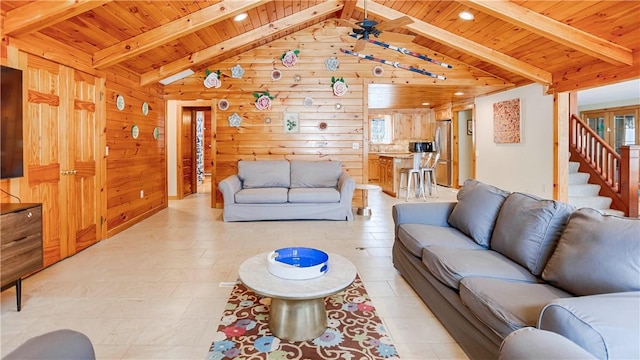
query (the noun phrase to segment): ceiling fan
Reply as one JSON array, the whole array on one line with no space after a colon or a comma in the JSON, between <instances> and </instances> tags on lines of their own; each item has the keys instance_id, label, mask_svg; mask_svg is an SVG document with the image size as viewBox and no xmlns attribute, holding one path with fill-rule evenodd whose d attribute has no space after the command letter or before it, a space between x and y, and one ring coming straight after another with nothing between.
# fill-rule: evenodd
<instances>
[{"instance_id":1,"label":"ceiling fan","mask_svg":"<svg viewBox=\"0 0 640 360\"><path fill-rule=\"evenodd\" d=\"M388 21L381 23L371 20L367 18L367 0L364 0L364 19L355 23L342 19L337 19L338 23L341 23L342 25L351 27L353 32L351 36L357 39L353 51L362 51L372 36L381 40L411 42L415 36L386 32L382 31L399 27L413 23L413 21L409 16L404 16Z\"/></svg>"}]
</instances>

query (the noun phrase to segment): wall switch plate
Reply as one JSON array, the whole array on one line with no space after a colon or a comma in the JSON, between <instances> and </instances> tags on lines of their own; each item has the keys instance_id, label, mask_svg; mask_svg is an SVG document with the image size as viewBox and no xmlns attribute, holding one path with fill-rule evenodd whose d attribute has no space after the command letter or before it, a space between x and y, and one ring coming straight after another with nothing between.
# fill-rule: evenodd
<instances>
[{"instance_id":1,"label":"wall switch plate","mask_svg":"<svg viewBox=\"0 0 640 360\"><path fill-rule=\"evenodd\" d=\"M352 144L352 149L359 149L359 143L355 142L353 143Z\"/></svg>"},{"instance_id":2,"label":"wall switch plate","mask_svg":"<svg viewBox=\"0 0 640 360\"><path fill-rule=\"evenodd\" d=\"M140 190L140 198L144 198L144 190Z\"/></svg>"},{"instance_id":3,"label":"wall switch plate","mask_svg":"<svg viewBox=\"0 0 640 360\"><path fill-rule=\"evenodd\" d=\"M108 156L109 152L109 146L106 146L105 152L105 156Z\"/></svg>"}]
</instances>

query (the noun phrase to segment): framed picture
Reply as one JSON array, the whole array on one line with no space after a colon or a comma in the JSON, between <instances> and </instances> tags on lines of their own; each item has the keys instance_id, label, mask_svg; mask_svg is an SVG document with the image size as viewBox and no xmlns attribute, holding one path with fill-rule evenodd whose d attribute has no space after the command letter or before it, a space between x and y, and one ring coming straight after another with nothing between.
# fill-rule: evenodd
<instances>
[{"instance_id":1,"label":"framed picture","mask_svg":"<svg viewBox=\"0 0 640 360\"><path fill-rule=\"evenodd\" d=\"M519 143L521 142L521 109L520 98L493 103L494 139L494 143L500 144Z\"/></svg>"},{"instance_id":2,"label":"framed picture","mask_svg":"<svg viewBox=\"0 0 640 360\"><path fill-rule=\"evenodd\" d=\"M284 113L283 120L284 128L284 132L287 133L295 133L299 132L299 118L298 113Z\"/></svg>"},{"instance_id":3,"label":"framed picture","mask_svg":"<svg viewBox=\"0 0 640 360\"><path fill-rule=\"evenodd\" d=\"M468 119L467 122L467 135L472 135L473 133L473 121L472 119Z\"/></svg>"}]
</instances>

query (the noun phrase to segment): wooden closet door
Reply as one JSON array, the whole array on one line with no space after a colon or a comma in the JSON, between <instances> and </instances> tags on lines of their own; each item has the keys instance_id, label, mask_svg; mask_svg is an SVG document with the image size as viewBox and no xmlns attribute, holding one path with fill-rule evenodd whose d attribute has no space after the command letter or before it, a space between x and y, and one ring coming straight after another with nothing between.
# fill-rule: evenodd
<instances>
[{"instance_id":1,"label":"wooden closet door","mask_svg":"<svg viewBox=\"0 0 640 360\"><path fill-rule=\"evenodd\" d=\"M26 68L23 81L27 99L24 121L25 159L25 178L21 180L20 193L24 202L42 202L43 224L43 266L48 266L94 243L101 238L100 217L106 204L100 196L104 182L97 175L104 176L104 157L100 155L100 145L104 150L104 116L96 112L96 100L103 86L102 80L35 56L22 54L19 60Z\"/></svg>"},{"instance_id":2,"label":"wooden closet door","mask_svg":"<svg viewBox=\"0 0 640 360\"><path fill-rule=\"evenodd\" d=\"M97 88L98 80L92 76L68 68L70 83L69 81L68 121L65 151L66 149L67 168L70 173L64 177L65 183L65 191L67 199L63 214L67 221L68 234L67 238L68 254L69 256L97 242L100 237L99 174L99 165L100 127L96 112L96 104L99 93Z\"/></svg>"}]
</instances>

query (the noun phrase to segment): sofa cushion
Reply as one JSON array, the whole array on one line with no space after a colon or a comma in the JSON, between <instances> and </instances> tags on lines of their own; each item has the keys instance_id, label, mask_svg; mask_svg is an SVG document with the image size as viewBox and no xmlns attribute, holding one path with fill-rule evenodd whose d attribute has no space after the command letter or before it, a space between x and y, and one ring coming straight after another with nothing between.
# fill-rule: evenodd
<instances>
[{"instance_id":1,"label":"sofa cushion","mask_svg":"<svg viewBox=\"0 0 640 360\"><path fill-rule=\"evenodd\" d=\"M485 184L473 179L468 179L464 183L457 196L458 203L452 211L448 220L449 224L471 237L475 242L484 247L488 247L499 210L509 193L490 185Z\"/></svg>"},{"instance_id":2,"label":"sofa cushion","mask_svg":"<svg viewBox=\"0 0 640 360\"><path fill-rule=\"evenodd\" d=\"M640 219L606 215L596 210L588 208L582 208L577 210L572 214L553 254L547 264L542 274L544 279L561 288L576 295L587 295L640 290Z\"/></svg>"},{"instance_id":3,"label":"sofa cushion","mask_svg":"<svg viewBox=\"0 0 640 360\"><path fill-rule=\"evenodd\" d=\"M288 198L287 196L288 190L287 188L252 188L248 189L242 189L235 194L235 202L239 204L248 204L271 203L286 203Z\"/></svg>"},{"instance_id":4,"label":"sofa cushion","mask_svg":"<svg viewBox=\"0 0 640 360\"><path fill-rule=\"evenodd\" d=\"M598 360L595 356L562 335L549 331L541 330L531 327L527 327L515 331L509 334L501 344L498 360L538 360L542 359L565 360Z\"/></svg>"},{"instance_id":5,"label":"sofa cushion","mask_svg":"<svg viewBox=\"0 0 640 360\"><path fill-rule=\"evenodd\" d=\"M551 200L544 200L529 194L513 193L507 197L499 212L489 247L525 267L534 275L539 276L554 250L571 214L575 208L571 205Z\"/></svg>"},{"instance_id":6,"label":"sofa cushion","mask_svg":"<svg viewBox=\"0 0 640 360\"><path fill-rule=\"evenodd\" d=\"M332 188L290 188L288 195L288 201L291 203L335 203L340 202L340 193L336 189Z\"/></svg>"},{"instance_id":7,"label":"sofa cushion","mask_svg":"<svg viewBox=\"0 0 640 360\"><path fill-rule=\"evenodd\" d=\"M411 253L417 257L422 257L422 249L429 246L444 246L456 248L473 249L483 249L461 232L455 228L451 227L445 227L433 225L417 224L408 223L400 225L397 233L398 239Z\"/></svg>"},{"instance_id":8,"label":"sofa cushion","mask_svg":"<svg viewBox=\"0 0 640 360\"><path fill-rule=\"evenodd\" d=\"M281 187L288 188L290 185L290 162L285 160L261 161L242 161L238 161L238 176L243 183L243 188L260 188Z\"/></svg>"},{"instance_id":9,"label":"sofa cushion","mask_svg":"<svg viewBox=\"0 0 640 360\"><path fill-rule=\"evenodd\" d=\"M563 297L571 297L572 295L565 292L548 284L533 283L482 277L468 277L460 280L460 297L462 302L473 312L475 316L501 336L505 337L511 332L526 326L536 326L541 309L552 300Z\"/></svg>"},{"instance_id":10,"label":"sofa cushion","mask_svg":"<svg viewBox=\"0 0 640 360\"><path fill-rule=\"evenodd\" d=\"M494 251L485 249L459 249L441 246L431 246L423 249L422 260L429 272L440 281L451 288L458 289L460 280L467 277L476 276L536 282L536 278L526 269L498 253Z\"/></svg>"},{"instance_id":11,"label":"sofa cushion","mask_svg":"<svg viewBox=\"0 0 640 360\"><path fill-rule=\"evenodd\" d=\"M327 187L332 188L337 188L338 180L343 171L341 161L291 161L291 188Z\"/></svg>"},{"instance_id":12,"label":"sofa cushion","mask_svg":"<svg viewBox=\"0 0 640 360\"><path fill-rule=\"evenodd\" d=\"M540 329L552 331L568 338L582 347L600 359L640 359L640 296L640 292L632 292L614 293L570 298L556 299L542 309L538 325Z\"/></svg>"}]
</instances>

